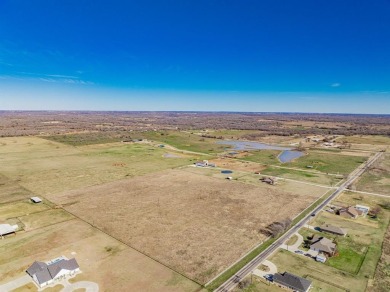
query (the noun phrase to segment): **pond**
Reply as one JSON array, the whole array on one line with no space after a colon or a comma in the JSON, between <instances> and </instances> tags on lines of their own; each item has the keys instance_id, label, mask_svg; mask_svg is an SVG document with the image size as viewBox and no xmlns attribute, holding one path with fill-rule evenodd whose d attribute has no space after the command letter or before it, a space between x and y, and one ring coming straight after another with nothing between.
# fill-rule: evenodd
<instances>
[{"instance_id":1,"label":"pond","mask_svg":"<svg viewBox=\"0 0 390 292\"><path fill-rule=\"evenodd\" d=\"M278 159L283 163L292 161L292 160L300 157L304 155L304 153L299 151L289 150L284 150L278 157Z\"/></svg>"},{"instance_id":2,"label":"pond","mask_svg":"<svg viewBox=\"0 0 390 292\"><path fill-rule=\"evenodd\" d=\"M282 152L278 157L281 163L289 162L304 155L304 152L293 150L293 148L286 147L268 144L252 141L247 141L227 140L217 141L218 144L220 144L232 146L231 150L245 151L256 150L281 150Z\"/></svg>"},{"instance_id":3,"label":"pond","mask_svg":"<svg viewBox=\"0 0 390 292\"><path fill-rule=\"evenodd\" d=\"M222 141L217 141L218 144L229 145L234 147L230 150L238 150L242 151L247 150L262 150L266 149L271 150L291 150L291 148L284 147L280 146L267 144L258 142L250 141L242 141L228 140L224 140Z\"/></svg>"}]
</instances>

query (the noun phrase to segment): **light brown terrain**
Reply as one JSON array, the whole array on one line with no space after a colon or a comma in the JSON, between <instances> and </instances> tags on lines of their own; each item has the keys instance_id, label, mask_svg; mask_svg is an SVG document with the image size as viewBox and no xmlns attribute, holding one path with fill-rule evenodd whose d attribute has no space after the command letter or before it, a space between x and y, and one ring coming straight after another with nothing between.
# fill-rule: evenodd
<instances>
[{"instance_id":1,"label":"light brown terrain","mask_svg":"<svg viewBox=\"0 0 390 292\"><path fill-rule=\"evenodd\" d=\"M49 197L52 201L63 205L65 209L137 249L200 282L204 283L229 265L256 244L266 238L258 230L277 220L296 215L313 201L313 197L299 195L265 187L208 177L203 175L190 173L178 170L170 170L129 179L57 194Z\"/></svg>"}]
</instances>

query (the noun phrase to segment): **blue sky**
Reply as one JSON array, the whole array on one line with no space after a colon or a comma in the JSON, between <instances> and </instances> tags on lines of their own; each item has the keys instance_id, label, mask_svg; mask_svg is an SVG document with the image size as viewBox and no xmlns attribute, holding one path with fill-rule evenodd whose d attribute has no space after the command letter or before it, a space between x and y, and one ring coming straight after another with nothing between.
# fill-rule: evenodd
<instances>
[{"instance_id":1,"label":"blue sky","mask_svg":"<svg viewBox=\"0 0 390 292\"><path fill-rule=\"evenodd\" d=\"M134 110L274 111L370 113L390 113L390 1L317 0L283 1L279 0L205 1L166 0L162 1L99 1L1 0L0 5L0 109Z\"/></svg>"}]
</instances>

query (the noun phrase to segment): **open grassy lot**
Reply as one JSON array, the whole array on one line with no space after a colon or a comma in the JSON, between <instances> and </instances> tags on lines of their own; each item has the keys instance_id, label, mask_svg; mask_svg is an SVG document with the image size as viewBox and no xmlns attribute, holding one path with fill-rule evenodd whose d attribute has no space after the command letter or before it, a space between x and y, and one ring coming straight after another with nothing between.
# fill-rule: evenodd
<instances>
[{"instance_id":1,"label":"open grassy lot","mask_svg":"<svg viewBox=\"0 0 390 292\"><path fill-rule=\"evenodd\" d=\"M170 170L106 184L63 193L52 196L52 200L64 206L68 210L100 228L106 232L194 279L203 283L210 279L256 244L266 238L259 230L276 220L287 217L292 217L300 212L313 201L312 197L300 195L254 185L219 179L178 170ZM104 213L96 211L105 209Z\"/></svg>"},{"instance_id":2,"label":"open grassy lot","mask_svg":"<svg viewBox=\"0 0 390 292\"><path fill-rule=\"evenodd\" d=\"M390 195L390 154L386 154L381 157L376 163L376 164L369 169L359 180L356 186L357 190L376 193L382 194L386 194Z\"/></svg>"},{"instance_id":3,"label":"open grassy lot","mask_svg":"<svg viewBox=\"0 0 390 292\"><path fill-rule=\"evenodd\" d=\"M279 165L280 161L278 159L278 155L282 152L278 150L257 150L255 151L251 151L246 153L246 155L242 156L241 159L248 161L250 161L263 164L264 165Z\"/></svg>"},{"instance_id":4,"label":"open grassy lot","mask_svg":"<svg viewBox=\"0 0 390 292\"><path fill-rule=\"evenodd\" d=\"M309 151L307 155L300 157L300 158L288 163L284 163L283 165L289 167L294 167L298 168L307 169L307 166L313 166L314 169L325 173L342 174L348 174L358 167L362 163L367 160L367 157L356 156L337 154L328 152L320 151Z\"/></svg>"},{"instance_id":5,"label":"open grassy lot","mask_svg":"<svg viewBox=\"0 0 390 292\"><path fill-rule=\"evenodd\" d=\"M25 201L21 201L2 204L0 204L0 220L5 220L9 218L12 218L27 215L33 213L40 212L49 209L50 207L45 204L35 204L26 200Z\"/></svg>"},{"instance_id":6,"label":"open grassy lot","mask_svg":"<svg viewBox=\"0 0 390 292\"><path fill-rule=\"evenodd\" d=\"M133 135L136 138L141 138L168 144L181 150L193 151L203 153L218 153L223 151L228 148L228 145L224 145L216 144L217 139L209 138L205 138L195 134L189 132L173 131L148 131L146 132L134 132Z\"/></svg>"},{"instance_id":7,"label":"open grassy lot","mask_svg":"<svg viewBox=\"0 0 390 292\"><path fill-rule=\"evenodd\" d=\"M280 177L290 179L311 182L311 183L320 184L328 186L334 186L344 178L342 176L328 175L324 173L305 171L295 170L286 168L282 168L270 166L269 165L266 169L262 170L261 174Z\"/></svg>"},{"instance_id":8,"label":"open grassy lot","mask_svg":"<svg viewBox=\"0 0 390 292\"><path fill-rule=\"evenodd\" d=\"M0 172L17 181L21 185L37 195L44 195L97 184L162 170L193 163L193 160L201 157L181 154L179 158L163 157L167 150L145 144L110 144L85 146L76 148L71 146L61 145L57 147L57 143L37 138L18 138L14 138L17 143L0 147L0 158L5 162L0 164ZM32 146L34 151L29 151Z\"/></svg>"},{"instance_id":9,"label":"open grassy lot","mask_svg":"<svg viewBox=\"0 0 390 292\"><path fill-rule=\"evenodd\" d=\"M209 162L214 163L215 163L217 167L232 170L248 172L252 172L252 173L261 171L266 167L256 163L255 163L248 161L244 161L236 159L224 157L221 157L209 160Z\"/></svg>"},{"instance_id":10,"label":"open grassy lot","mask_svg":"<svg viewBox=\"0 0 390 292\"><path fill-rule=\"evenodd\" d=\"M12 180L5 176L0 173L0 204L3 203L15 201L26 198L31 197L31 192L20 186L17 182Z\"/></svg>"},{"instance_id":11,"label":"open grassy lot","mask_svg":"<svg viewBox=\"0 0 390 292\"><path fill-rule=\"evenodd\" d=\"M47 226L61 222L67 221L76 218L62 209L51 209L45 211L27 215L26 216L22 216L18 218L24 226L24 230L28 231L31 230Z\"/></svg>"},{"instance_id":12,"label":"open grassy lot","mask_svg":"<svg viewBox=\"0 0 390 292\"><path fill-rule=\"evenodd\" d=\"M390 137L388 136L367 135L366 135L360 135L356 136L345 136L338 139L337 141L344 141L348 143L357 144L362 144L381 145L389 145L390 147Z\"/></svg>"},{"instance_id":13,"label":"open grassy lot","mask_svg":"<svg viewBox=\"0 0 390 292\"><path fill-rule=\"evenodd\" d=\"M43 138L49 140L66 144L74 146L78 146L96 144L101 144L119 142L129 140L131 140L131 133L127 132L114 132L108 131L110 132L85 132L62 135L40 136Z\"/></svg>"},{"instance_id":14,"label":"open grassy lot","mask_svg":"<svg viewBox=\"0 0 390 292\"><path fill-rule=\"evenodd\" d=\"M93 228L89 225L79 220L71 220L27 232L19 232L16 236L10 237L0 241L0 270L2 274L0 285L25 274L25 269L36 260L41 260L45 261L63 255L76 258L83 273L78 276L78 280L86 280L95 282L99 284L100 291L199 291L200 286L147 257L121 243L107 235Z\"/></svg>"}]
</instances>

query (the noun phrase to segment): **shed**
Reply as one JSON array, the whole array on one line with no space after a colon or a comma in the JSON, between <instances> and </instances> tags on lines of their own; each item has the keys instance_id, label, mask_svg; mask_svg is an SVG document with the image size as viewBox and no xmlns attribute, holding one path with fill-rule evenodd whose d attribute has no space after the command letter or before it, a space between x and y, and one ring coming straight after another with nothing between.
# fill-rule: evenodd
<instances>
[{"instance_id":1,"label":"shed","mask_svg":"<svg viewBox=\"0 0 390 292\"><path fill-rule=\"evenodd\" d=\"M10 234L15 233L15 232L18 228L18 225L2 224L0 224L0 234L1 238L2 236Z\"/></svg>"},{"instance_id":2,"label":"shed","mask_svg":"<svg viewBox=\"0 0 390 292\"><path fill-rule=\"evenodd\" d=\"M43 201L38 197L31 197L30 200L34 203L39 203Z\"/></svg>"}]
</instances>

